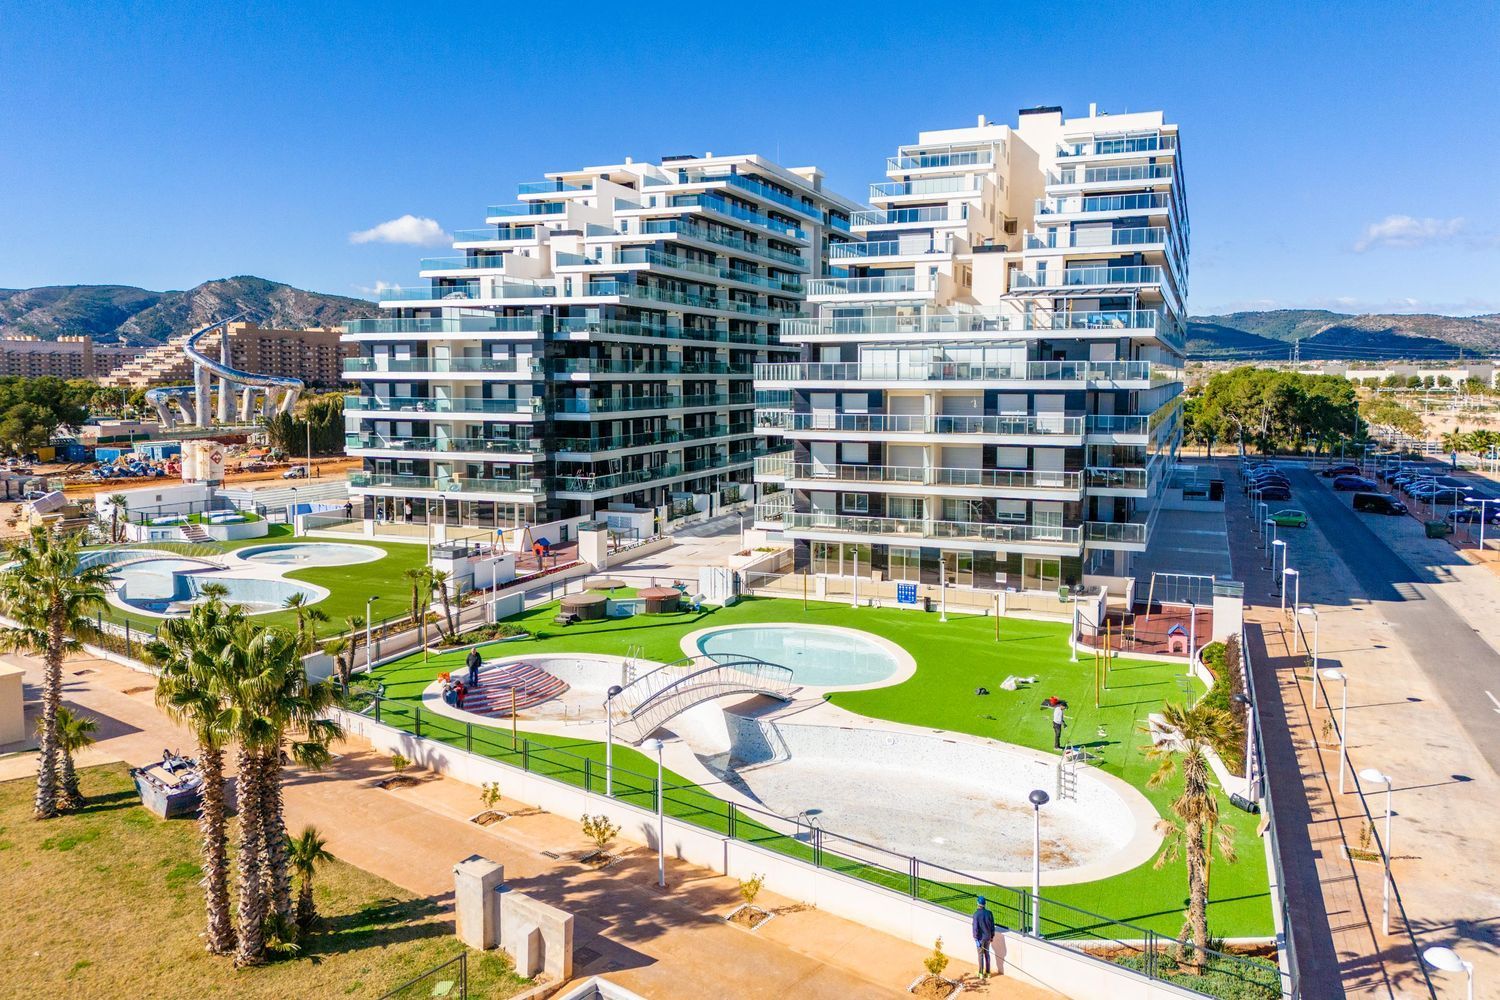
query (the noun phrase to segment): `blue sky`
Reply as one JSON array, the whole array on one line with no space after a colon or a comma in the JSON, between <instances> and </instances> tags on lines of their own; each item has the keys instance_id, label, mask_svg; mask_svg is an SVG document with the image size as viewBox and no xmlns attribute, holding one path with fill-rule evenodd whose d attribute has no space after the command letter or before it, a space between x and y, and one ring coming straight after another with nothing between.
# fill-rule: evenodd
<instances>
[{"instance_id":1,"label":"blue sky","mask_svg":"<svg viewBox=\"0 0 1500 1000\"><path fill-rule=\"evenodd\" d=\"M789 165L818 164L834 189L861 199L891 150L921 130L970 124L978 112L1011 123L1018 107L1061 103L1069 113L1163 108L1183 129L1193 233L1191 312L1286 306L1468 313L1500 310L1500 4L1283 4L1154 3L569 5L195 4L7 3L0 17L0 287L100 282L183 289L209 278L250 273L332 293L365 294L378 282L414 282L423 247L351 241L350 234L405 215L435 219L444 230L482 225L484 205L513 200L515 185L552 169L685 152L760 152Z\"/></svg>"}]
</instances>

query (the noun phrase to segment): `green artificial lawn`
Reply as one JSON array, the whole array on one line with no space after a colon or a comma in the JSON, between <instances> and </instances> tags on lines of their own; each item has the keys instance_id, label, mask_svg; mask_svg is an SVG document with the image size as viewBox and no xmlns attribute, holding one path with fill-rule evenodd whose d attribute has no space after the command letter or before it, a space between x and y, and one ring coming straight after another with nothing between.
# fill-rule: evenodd
<instances>
[{"instance_id":1,"label":"green artificial lawn","mask_svg":"<svg viewBox=\"0 0 1500 1000\"><path fill-rule=\"evenodd\" d=\"M329 621L316 624L317 635L326 636L348 631L343 619L352 615L365 616L366 598L377 596L371 612L375 622L410 614L411 584L403 575L408 570L426 565L426 548L423 544L375 542L363 539L292 538L290 525L270 524L266 536L220 543L224 549L231 550L269 544L327 543L365 545L384 551L386 556L374 561L351 565L307 568L286 573L284 578L322 586L329 592L328 597L310 606L329 616ZM153 631L163 622L161 618L123 610L110 604L105 617L117 623L129 622L133 628ZM296 617L290 610L255 616L255 621L270 626L295 627Z\"/></svg>"},{"instance_id":2,"label":"green artificial lawn","mask_svg":"<svg viewBox=\"0 0 1500 1000\"><path fill-rule=\"evenodd\" d=\"M1086 747L1100 758L1099 766L1141 790L1163 816L1182 784L1176 777L1157 790L1145 786L1155 767L1143 754L1145 717L1166 702L1196 698L1204 688L1178 665L1116 659L1097 710L1094 706L1093 656L1082 653L1078 664L1069 662L1066 624L1002 618L997 642L994 618L955 616L943 624L936 615L896 609L851 608L835 604L752 598L726 608L555 626L556 603L541 605L506 620L524 627L538 638L484 647L485 656L514 655L543 651L626 655L633 649L645 659L668 663L681 658L680 637L702 627L786 621L859 628L903 646L917 662L917 674L900 685L831 695L832 702L850 711L895 722L978 735L1052 752L1050 716L1039 704L1053 693L1070 702L1068 742ZM1186 869L1180 860L1155 869L1151 861L1129 872L1093 882L1045 889L1043 897L1174 937L1182 927L1186 888ZM1229 865L1216 856L1211 871L1209 922L1214 936L1268 936L1273 934L1264 847L1256 835L1257 817L1235 810L1221 794L1220 813L1233 832L1238 861ZM467 726L429 713L421 713L422 734L560 777L602 790L604 746L599 742L520 732L528 753L523 763L506 727ZM413 707L438 671L462 669L464 652L411 656L375 669L374 677L386 684L383 720L410 730L416 727ZM708 791L668 773L668 812L720 831L728 828L728 808ZM740 815L736 832L744 839L755 839L758 828L769 846L788 853L809 854L808 846L747 823ZM1059 922L1047 931L1073 936L1093 923L1086 916L1044 907L1044 919ZM616 767L654 778L655 763L632 749L616 747ZM920 883L922 896L966 909L971 898L937 883ZM909 881L850 865L849 872L909 891ZM1014 692L1000 691L1000 682L1011 675L1038 677L1036 686ZM641 805L654 807L649 780L625 781L617 771L616 782L638 790ZM1101 936L1140 936L1100 928ZM992 692L985 697L973 693L980 685Z\"/></svg>"}]
</instances>

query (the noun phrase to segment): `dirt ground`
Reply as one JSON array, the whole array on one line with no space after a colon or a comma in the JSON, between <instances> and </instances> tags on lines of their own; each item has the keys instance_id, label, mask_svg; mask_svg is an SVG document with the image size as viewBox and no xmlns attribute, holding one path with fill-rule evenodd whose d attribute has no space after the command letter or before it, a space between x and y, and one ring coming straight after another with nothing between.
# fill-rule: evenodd
<instances>
[{"instance_id":1,"label":"dirt ground","mask_svg":"<svg viewBox=\"0 0 1500 1000\"><path fill-rule=\"evenodd\" d=\"M110 493L145 485L175 481L161 478L141 478L137 479L113 479L96 482L89 480L68 481L63 491L70 498L91 497L100 493ZM311 474L311 480L345 477L348 471L360 468L361 460L356 458L330 457L325 459L314 459ZM306 462L291 462L273 466L263 472L242 472L226 471L225 485L234 486L260 482L265 483L281 481L282 474L287 468ZM51 478L60 477L68 465L36 465L35 473ZM298 480L289 480L287 485L297 485Z\"/></svg>"}]
</instances>

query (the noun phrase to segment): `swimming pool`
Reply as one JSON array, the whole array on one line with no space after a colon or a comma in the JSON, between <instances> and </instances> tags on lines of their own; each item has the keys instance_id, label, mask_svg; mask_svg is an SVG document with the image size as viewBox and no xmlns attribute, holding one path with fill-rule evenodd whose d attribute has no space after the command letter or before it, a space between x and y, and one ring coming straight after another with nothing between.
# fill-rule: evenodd
<instances>
[{"instance_id":1,"label":"swimming pool","mask_svg":"<svg viewBox=\"0 0 1500 1000\"><path fill-rule=\"evenodd\" d=\"M902 669L902 663L895 649L858 630L790 624L716 628L690 637L699 652L712 656L731 655L751 656L792 669L794 683L815 687L857 687L888 682Z\"/></svg>"},{"instance_id":2,"label":"swimming pool","mask_svg":"<svg viewBox=\"0 0 1500 1000\"><path fill-rule=\"evenodd\" d=\"M153 614L166 615L186 612L189 606L202 601L202 588L211 582L226 587L225 602L243 606L247 613L254 614L280 610L289 596L301 593L311 603L321 600L327 593L316 588L283 580L240 577L225 573L215 564L201 560L167 557L143 560L120 567L115 574L117 582L115 597L128 608Z\"/></svg>"},{"instance_id":3,"label":"swimming pool","mask_svg":"<svg viewBox=\"0 0 1500 1000\"><path fill-rule=\"evenodd\" d=\"M241 550L238 554L239 558L249 562L293 566L334 566L355 564L373 561L383 557L385 553L381 550L370 546L333 543L312 542L256 546Z\"/></svg>"}]
</instances>

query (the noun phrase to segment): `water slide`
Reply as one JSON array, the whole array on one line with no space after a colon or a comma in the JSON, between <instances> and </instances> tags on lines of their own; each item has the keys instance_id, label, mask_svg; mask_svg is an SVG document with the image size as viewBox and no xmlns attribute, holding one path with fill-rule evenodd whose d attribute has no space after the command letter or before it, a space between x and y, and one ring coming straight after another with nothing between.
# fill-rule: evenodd
<instances>
[{"instance_id":1,"label":"water slide","mask_svg":"<svg viewBox=\"0 0 1500 1000\"><path fill-rule=\"evenodd\" d=\"M293 377L253 373L234 368L229 363L228 325L245 317L243 312L200 329L191 335L184 346L184 352L194 366L194 385L190 387L171 387L148 390L145 398L155 409L164 427L171 428L177 421L168 404L173 401L198 427L209 427L212 422L212 377L217 376L219 381L217 420L225 424L237 417L240 422L248 422L251 418L256 391L262 392L261 416L289 412L305 386L303 380ZM214 359L199 349L199 342L216 333L220 334L219 359Z\"/></svg>"}]
</instances>

